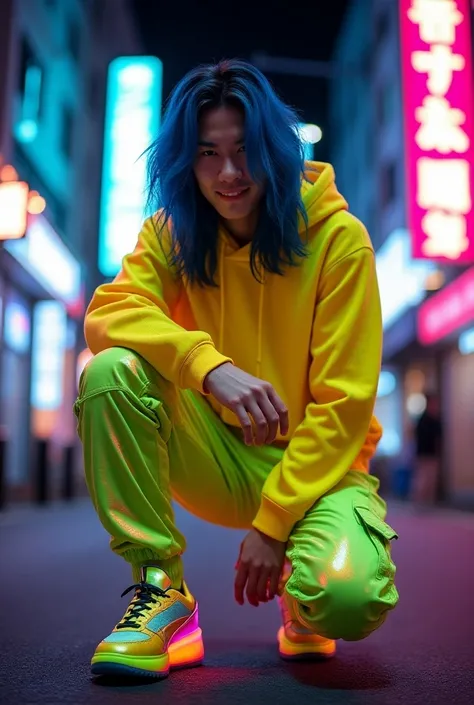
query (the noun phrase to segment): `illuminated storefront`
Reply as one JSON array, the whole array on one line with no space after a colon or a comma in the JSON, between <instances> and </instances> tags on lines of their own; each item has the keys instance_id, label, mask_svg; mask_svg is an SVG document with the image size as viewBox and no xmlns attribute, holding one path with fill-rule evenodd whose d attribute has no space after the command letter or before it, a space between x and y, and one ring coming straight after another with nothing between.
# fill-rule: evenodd
<instances>
[{"instance_id":1,"label":"illuminated storefront","mask_svg":"<svg viewBox=\"0 0 474 705\"><path fill-rule=\"evenodd\" d=\"M411 251L410 233L407 229L399 228L391 233L377 253L376 262L381 300L384 332L384 364L376 407L376 411L384 428L384 436L379 448L379 455L390 458L400 458L410 451L413 422L420 410L420 400L426 386L435 384L434 366L431 353L423 349L417 342L416 317L417 310L430 290L440 286L440 273L437 265L429 260L414 260Z\"/></svg>"},{"instance_id":2,"label":"illuminated storefront","mask_svg":"<svg viewBox=\"0 0 474 705\"><path fill-rule=\"evenodd\" d=\"M453 502L474 504L474 406L474 267L469 269L441 291L434 295L421 306L418 315L418 336L420 344L428 350L435 351L440 359L440 389L444 410L445 463L450 467L445 479L447 497Z\"/></svg>"},{"instance_id":3,"label":"illuminated storefront","mask_svg":"<svg viewBox=\"0 0 474 705\"><path fill-rule=\"evenodd\" d=\"M36 438L46 438L59 445L67 445L72 442L74 430L71 409L75 392L76 339L84 308L82 275L81 266L42 214L31 215L27 217L26 235L17 239L9 239L4 242L1 260L3 311L3 343L0 364L0 423L6 431L8 440L6 465L7 481L11 488L27 487L31 479L32 441Z\"/></svg>"}]
</instances>

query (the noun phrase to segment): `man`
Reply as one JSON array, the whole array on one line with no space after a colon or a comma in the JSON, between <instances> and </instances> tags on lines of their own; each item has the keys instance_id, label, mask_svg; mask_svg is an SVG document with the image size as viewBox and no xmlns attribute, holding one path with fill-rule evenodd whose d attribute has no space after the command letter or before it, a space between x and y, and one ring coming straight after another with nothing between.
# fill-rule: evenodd
<instances>
[{"instance_id":1,"label":"man","mask_svg":"<svg viewBox=\"0 0 474 705\"><path fill-rule=\"evenodd\" d=\"M304 163L295 113L282 103L260 71L242 61L226 61L192 71L175 88L149 161L151 202L160 201L161 211L144 223L135 251L126 257L117 279L98 288L86 314L85 335L94 357L84 371L76 404L88 486L101 521L111 536L111 548L132 565L134 596L122 620L98 646L92 660L92 673L163 677L175 666L201 663L204 652L196 602L183 579L181 556L186 542L174 523L172 498L194 514L216 524L248 530L237 560L235 600L257 606L280 595L283 623L277 637L282 658L323 658L335 654L335 639L360 640L381 625L398 600L389 543L397 534L384 522L386 507L367 468L382 432L373 412L380 366L382 330L373 248L363 225L347 212L347 204L335 188L333 169L327 164Z\"/></svg>"},{"instance_id":2,"label":"man","mask_svg":"<svg viewBox=\"0 0 474 705\"><path fill-rule=\"evenodd\" d=\"M415 427L416 458L412 497L417 506L431 506L436 502L439 479L442 450L442 425L440 415L440 406L438 397L433 394L426 394L426 408L420 417Z\"/></svg>"}]
</instances>

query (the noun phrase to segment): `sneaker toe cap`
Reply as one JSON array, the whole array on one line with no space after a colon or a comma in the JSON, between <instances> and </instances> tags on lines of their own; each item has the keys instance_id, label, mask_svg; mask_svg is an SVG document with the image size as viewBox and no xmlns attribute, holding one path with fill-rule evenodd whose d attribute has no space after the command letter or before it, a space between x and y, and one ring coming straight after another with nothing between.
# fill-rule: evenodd
<instances>
[{"instance_id":1,"label":"sneaker toe cap","mask_svg":"<svg viewBox=\"0 0 474 705\"><path fill-rule=\"evenodd\" d=\"M95 654L118 654L141 657L150 656L155 656L165 652L165 646L163 640L157 635L152 636L142 631L125 631L119 630L113 632L98 645Z\"/></svg>"}]
</instances>

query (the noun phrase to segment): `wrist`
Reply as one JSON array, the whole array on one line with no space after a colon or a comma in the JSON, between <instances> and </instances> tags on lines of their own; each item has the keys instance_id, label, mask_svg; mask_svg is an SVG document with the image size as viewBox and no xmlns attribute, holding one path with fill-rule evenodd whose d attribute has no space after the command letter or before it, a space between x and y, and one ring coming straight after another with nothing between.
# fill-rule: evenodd
<instances>
[{"instance_id":1,"label":"wrist","mask_svg":"<svg viewBox=\"0 0 474 705\"><path fill-rule=\"evenodd\" d=\"M282 541L273 537L261 530L256 528L257 527L252 527L254 531L267 541L267 542L277 544L284 544L288 543L286 541Z\"/></svg>"},{"instance_id":2,"label":"wrist","mask_svg":"<svg viewBox=\"0 0 474 705\"><path fill-rule=\"evenodd\" d=\"M208 372L206 376L203 381L203 389L206 395L210 393L209 388L209 382L212 381L212 377L213 373L217 371L220 368L226 365L232 365L233 363L229 361L224 361L226 362L221 363L217 366Z\"/></svg>"}]
</instances>

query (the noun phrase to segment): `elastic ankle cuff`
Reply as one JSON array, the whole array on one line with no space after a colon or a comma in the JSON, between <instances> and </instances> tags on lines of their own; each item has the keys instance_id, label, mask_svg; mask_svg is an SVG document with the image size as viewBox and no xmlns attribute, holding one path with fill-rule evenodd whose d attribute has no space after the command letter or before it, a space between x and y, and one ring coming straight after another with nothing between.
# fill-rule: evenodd
<instances>
[{"instance_id":1,"label":"elastic ankle cuff","mask_svg":"<svg viewBox=\"0 0 474 705\"><path fill-rule=\"evenodd\" d=\"M171 581L173 588L180 589L183 581L183 567L181 557L177 556L172 558L163 560L150 549L137 550L133 549L123 553L123 558L132 565L132 574L134 582L139 582L141 577L140 572L141 567L147 564L157 566L167 574Z\"/></svg>"}]
</instances>

